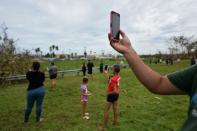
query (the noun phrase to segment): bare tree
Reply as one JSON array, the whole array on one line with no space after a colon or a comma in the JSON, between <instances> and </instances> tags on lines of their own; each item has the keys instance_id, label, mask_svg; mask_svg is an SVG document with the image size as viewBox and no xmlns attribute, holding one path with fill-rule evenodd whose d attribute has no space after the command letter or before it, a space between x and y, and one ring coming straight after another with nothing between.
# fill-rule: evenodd
<instances>
[{"instance_id":1,"label":"bare tree","mask_svg":"<svg viewBox=\"0 0 197 131\"><path fill-rule=\"evenodd\" d=\"M27 70L28 69L30 64L31 64L31 59L28 53L28 52L21 54L17 54L16 51L15 43L14 39L10 38L9 39L7 32L8 28L4 23L3 25L2 23L1 28L3 32L3 36L0 36L0 85L4 84L5 82L7 85L6 78L7 77L11 75L20 74L24 74ZM18 68L19 67L21 68Z\"/></svg>"},{"instance_id":2,"label":"bare tree","mask_svg":"<svg viewBox=\"0 0 197 131\"><path fill-rule=\"evenodd\" d=\"M171 40L172 42L170 46L169 49L172 53L176 52L176 53L180 50L181 50L181 54L183 54L187 53L189 56L191 52L197 48L197 42L196 42L197 40L194 40L194 36L189 37L183 36L185 35L181 35L179 36L172 36L174 37L170 38L170 42Z\"/></svg>"}]
</instances>

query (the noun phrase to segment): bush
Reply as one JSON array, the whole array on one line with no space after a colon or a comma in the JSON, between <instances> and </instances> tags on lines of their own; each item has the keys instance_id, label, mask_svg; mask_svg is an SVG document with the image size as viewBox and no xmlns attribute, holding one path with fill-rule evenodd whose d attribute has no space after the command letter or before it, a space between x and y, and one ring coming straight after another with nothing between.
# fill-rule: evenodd
<instances>
[{"instance_id":1,"label":"bush","mask_svg":"<svg viewBox=\"0 0 197 131\"><path fill-rule=\"evenodd\" d=\"M0 36L1 40L0 38L0 84L1 86L7 83L6 78L9 76L20 74L25 74L25 73L28 69L29 68L32 61L32 57L30 56L28 51L21 53L16 53L15 43L13 39L9 39L7 34L6 31L9 28L5 27L2 27L4 34L4 36L2 37Z\"/></svg>"}]
</instances>

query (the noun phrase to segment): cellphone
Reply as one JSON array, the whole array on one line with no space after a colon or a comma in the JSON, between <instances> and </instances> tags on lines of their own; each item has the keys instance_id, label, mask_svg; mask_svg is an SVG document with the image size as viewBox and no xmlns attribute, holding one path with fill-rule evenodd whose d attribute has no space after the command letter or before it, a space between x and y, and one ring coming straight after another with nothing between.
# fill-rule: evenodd
<instances>
[{"instance_id":1,"label":"cellphone","mask_svg":"<svg viewBox=\"0 0 197 131\"><path fill-rule=\"evenodd\" d=\"M120 14L116 12L112 11L111 10L110 17L110 33L114 39L119 40L120 30Z\"/></svg>"}]
</instances>

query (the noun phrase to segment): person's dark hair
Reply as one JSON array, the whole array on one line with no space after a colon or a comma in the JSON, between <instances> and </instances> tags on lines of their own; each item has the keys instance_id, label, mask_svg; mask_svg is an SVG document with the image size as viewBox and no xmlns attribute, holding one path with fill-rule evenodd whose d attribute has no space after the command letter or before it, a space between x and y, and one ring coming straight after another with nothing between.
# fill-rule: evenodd
<instances>
[{"instance_id":1,"label":"person's dark hair","mask_svg":"<svg viewBox=\"0 0 197 131\"><path fill-rule=\"evenodd\" d=\"M33 62L32 66L33 70L38 71L39 71L40 65L40 63L38 62Z\"/></svg>"},{"instance_id":2,"label":"person's dark hair","mask_svg":"<svg viewBox=\"0 0 197 131\"><path fill-rule=\"evenodd\" d=\"M119 73L120 71L120 65L116 64L118 65L114 65L113 67L113 71L116 73Z\"/></svg>"},{"instance_id":3,"label":"person's dark hair","mask_svg":"<svg viewBox=\"0 0 197 131\"><path fill-rule=\"evenodd\" d=\"M54 62L51 62L52 67L54 64Z\"/></svg>"},{"instance_id":4,"label":"person's dark hair","mask_svg":"<svg viewBox=\"0 0 197 131\"><path fill-rule=\"evenodd\" d=\"M82 83L87 83L88 82L88 78L86 77L84 77L82 81L84 82Z\"/></svg>"}]
</instances>

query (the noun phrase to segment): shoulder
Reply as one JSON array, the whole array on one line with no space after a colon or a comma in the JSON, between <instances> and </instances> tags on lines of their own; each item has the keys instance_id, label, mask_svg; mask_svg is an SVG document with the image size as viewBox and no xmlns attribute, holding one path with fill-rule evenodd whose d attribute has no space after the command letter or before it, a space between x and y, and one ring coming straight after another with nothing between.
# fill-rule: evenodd
<instances>
[{"instance_id":1,"label":"shoulder","mask_svg":"<svg viewBox=\"0 0 197 131\"><path fill-rule=\"evenodd\" d=\"M197 64L193 65L193 67L196 73L197 73Z\"/></svg>"},{"instance_id":2,"label":"shoulder","mask_svg":"<svg viewBox=\"0 0 197 131\"><path fill-rule=\"evenodd\" d=\"M85 89L86 87L86 85L85 84L81 84L81 89Z\"/></svg>"},{"instance_id":3,"label":"shoulder","mask_svg":"<svg viewBox=\"0 0 197 131\"><path fill-rule=\"evenodd\" d=\"M110 83L116 83L118 80L116 76L112 76L110 80Z\"/></svg>"},{"instance_id":4,"label":"shoulder","mask_svg":"<svg viewBox=\"0 0 197 131\"><path fill-rule=\"evenodd\" d=\"M114 81L119 81L120 80L120 76L113 76L111 79Z\"/></svg>"},{"instance_id":5,"label":"shoulder","mask_svg":"<svg viewBox=\"0 0 197 131\"><path fill-rule=\"evenodd\" d=\"M193 80L196 78L197 74L197 65L193 65L193 66L188 67L184 69L171 73L167 75L168 80L176 87L186 92L190 92L192 88Z\"/></svg>"},{"instance_id":6,"label":"shoulder","mask_svg":"<svg viewBox=\"0 0 197 131\"><path fill-rule=\"evenodd\" d=\"M197 73L197 64L195 64L191 66L185 69L192 69L196 71Z\"/></svg>"},{"instance_id":7,"label":"shoulder","mask_svg":"<svg viewBox=\"0 0 197 131\"><path fill-rule=\"evenodd\" d=\"M197 65L194 65L183 69L169 74L170 77L170 75L175 76L186 76L190 75L193 76L197 74Z\"/></svg>"},{"instance_id":8,"label":"shoulder","mask_svg":"<svg viewBox=\"0 0 197 131\"><path fill-rule=\"evenodd\" d=\"M33 73L32 71L27 71L26 75L29 75Z\"/></svg>"},{"instance_id":9,"label":"shoulder","mask_svg":"<svg viewBox=\"0 0 197 131\"><path fill-rule=\"evenodd\" d=\"M41 75L45 75L44 72L39 71L38 73Z\"/></svg>"}]
</instances>

